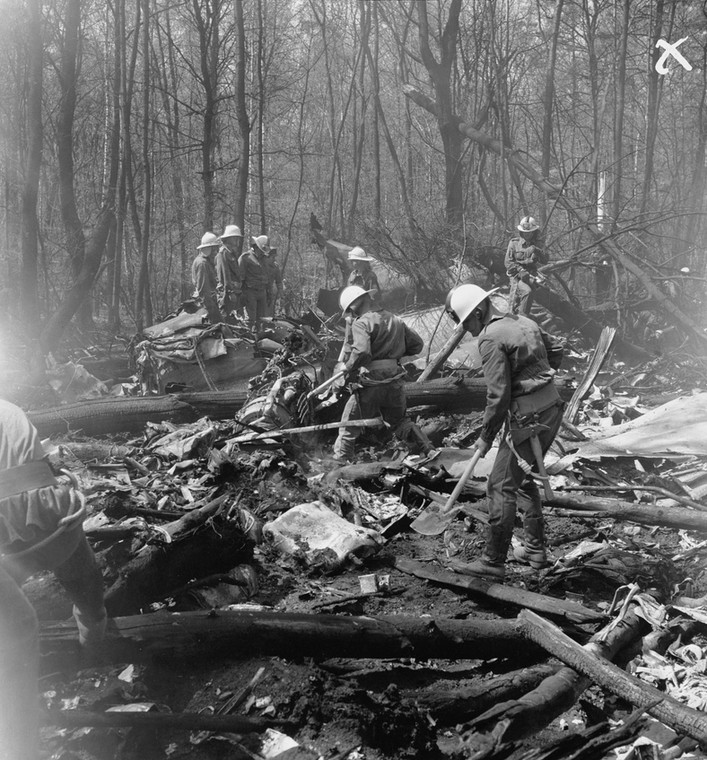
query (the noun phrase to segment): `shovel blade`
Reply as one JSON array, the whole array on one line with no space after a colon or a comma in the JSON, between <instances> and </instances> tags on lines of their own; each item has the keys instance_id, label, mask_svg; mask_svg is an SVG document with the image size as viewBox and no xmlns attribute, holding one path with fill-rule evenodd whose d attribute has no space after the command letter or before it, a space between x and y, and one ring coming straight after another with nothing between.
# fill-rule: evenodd
<instances>
[{"instance_id":1,"label":"shovel blade","mask_svg":"<svg viewBox=\"0 0 707 760\"><path fill-rule=\"evenodd\" d=\"M445 531L456 515L460 508L453 508L452 510L445 512L443 504L433 503L420 513L417 518L410 523L410 528L414 531L422 535L432 536L439 535Z\"/></svg>"}]
</instances>

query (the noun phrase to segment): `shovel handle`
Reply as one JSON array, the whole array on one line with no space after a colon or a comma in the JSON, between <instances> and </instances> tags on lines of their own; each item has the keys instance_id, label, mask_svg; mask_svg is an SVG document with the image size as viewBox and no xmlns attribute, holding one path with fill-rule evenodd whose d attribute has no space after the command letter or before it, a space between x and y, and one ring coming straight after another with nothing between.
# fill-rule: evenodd
<instances>
[{"instance_id":1,"label":"shovel handle","mask_svg":"<svg viewBox=\"0 0 707 760\"><path fill-rule=\"evenodd\" d=\"M316 388L307 393L306 398L308 400L313 397L325 390L332 385L339 379L345 375L346 370L341 370L332 376L321 384Z\"/></svg>"},{"instance_id":2,"label":"shovel handle","mask_svg":"<svg viewBox=\"0 0 707 760\"><path fill-rule=\"evenodd\" d=\"M531 448L537 465L538 471L542 484L546 500L552 500L554 495L552 490L544 464L544 457L539 439L536 433L530 437Z\"/></svg>"},{"instance_id":3,"label":"shovel handle","mask_svg":"<svg viewBox=\"0 0 707 760\"><path fill-rule=\"evenodd\" d=\"M481 451L477 449L471 458L468 462L464 471L453 491L450 495L442 510L443 513L447 513L452 510L464 487L467 481L471 475L478 461L482 456Z\"/></svg>"}]
</instances>

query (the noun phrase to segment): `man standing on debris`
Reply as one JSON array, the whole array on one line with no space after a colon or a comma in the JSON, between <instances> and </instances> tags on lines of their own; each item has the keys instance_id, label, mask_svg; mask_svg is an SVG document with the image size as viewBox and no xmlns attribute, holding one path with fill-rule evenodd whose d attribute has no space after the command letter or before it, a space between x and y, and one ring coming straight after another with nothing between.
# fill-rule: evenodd
<instances>
[{"instance_id":1,"label":"man standing on debris","mask_svg":"<svg viewBox=\"0 0 707 760\"><path fill-rule=\"evenodd\" d=\"M247 314L250 329L257 332L260 328L262 319L267 313L267 288L269 279L267 258L270 248L268 238L265 234L251 238L251 249L245 252L240 256L238 264L240 272L243 291L243 299Z\"/></svg>"},{"instance_id":2,"label":"man standing on debris","mask_svg":"<svg viewBox=\"0 0 707 760\"><path fill-rule=\"evenodd\" d=\"M220 239L213 232L207 232L202 236L200 245L197 247L198 253L193 262L191 273L196 295L206 310L209 321L213 324L221 323L221 317L218 307L216 292L217 284L216 271L214 265L214 257L220 246Z\"/></svg>"},{"instance_id":3,"label":"man standing on debris","mask_svg":"<svg viewBox=\"0 0 707 760\"><path fill-rule=\"evenodd\" d=\"M374 259L366 254L363 248L356 246L349 251L348 256L348 260L353 268L348 280L347 285L355 285L371 292L374 300L378 299L380 295L380 286L376 275L371 266Z\"/></svg>"},{"instance_id":4,"label":"man standing on debris","mask_svg":"<svg viewBox=\"0 0 707 760\"><path fill-rule=\"evenodd\" d=\"M374 304L371 296L376 292L354 285L345 288L340 295L340 305L345 317L350 312L353 318L350 339L344 347L341 358L344 364L344 371L352 390L342 415L342 422L381 416L392 428L397 437L425 453L432 450L431 443L407 414L404 380L405 372L400 363L402 357L416 355L422 351L424 343L421 337L396 316ZM358 429L342 427L334 445L334 458L340 461L350 460L353 455Z\"/></svg>"},{"instance_id":5,"label":"man standing on debris","mask_svg":"<svg viewBox=\"0 0 707 760\"><path fill-rule=\"evenodd\" d=\"M505 266L510 282L509 311L514 314L521 314L529 316L533 303L533 289L545 279L538 272L538 266L547 262L542 246L538 224L533 217L526 216L521 221L517 228L521 235L510 240L505 257Z\"/></svg>"},{"instance_id":6,"label":"man standing on debris","mask_svg":"<svg viewBox=\"0 0 707 760\"><path fill-rule=\"evenodd\" d=\"M451 290L448 295L445 310L455 322L463 324L467 332L477 337L487 389L487 400L480 436L473 448L486 455L500 429L505 425L504 432L488 482L489 520L486 545L481 558L466 567L471 574L503 581L505 574L505 562L512 538L519 490L526 501L523 519L524 547L516 551L515 558L538 570L547 564L541 499L538 488L530 472L538 473L538 464L533 451L534 445L539 456L544 456L555 438L561 423L564 405L554 384L553 377L562 360L563 345L560 340L546 333L529 317L500 312L491 302L490 296L496 289L488 292L473 284L463 284Z\"/></svg>"},{"instance_id":7,"label":"man standing on debris","mask_svg":"<svg viewBox=\"0 0 707 760\"><path fill-rule=\"evenodd\" d=\"M282 291L283 283L282 271L277 261L277 257L278 249L272 246L266 259L266 263L268 275L268 282L266 290L267 303L266 316L273 317L275 312L277 301Z\"/></svg>"},{"instance_id":8,"label":"man standing on debris","mask_svg":"<svg viewBox=\"0 0 707 760\"><path fill-rule=\"evenodd\" d=\"M232 312L239 309L242 290L238 261L243 235L238 225L227 225L220 239L222 244L216 255L215 264L219 294L219 305L224 321L230 321Z\"/></svg>"},{"instance_id":9,"label":"man standing on debris","mask_svg":"<svg viewBox=\"0 0 707 760\"><path fill-rule=\"evenodd\" d=\"M0 758L10 760L38 760L38 697L37 684L39 661L38 623L36 613L20 587L27 578L41 570L52 570L74 603L74 614L82 646L91 649L103 639L107 620L101 574L83 530L85 512L83 496L71 486L57 480L46 458L37 431L20 408L0 399Z\"/></svg>"}]
</instances>

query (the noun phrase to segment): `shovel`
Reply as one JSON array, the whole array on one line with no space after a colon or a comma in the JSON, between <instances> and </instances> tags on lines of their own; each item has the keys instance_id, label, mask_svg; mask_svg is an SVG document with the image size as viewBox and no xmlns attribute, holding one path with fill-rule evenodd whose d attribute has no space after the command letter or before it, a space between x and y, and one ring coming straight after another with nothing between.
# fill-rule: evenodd
<instances>
[{"instance_id":1,"label":"shovel","mask_svg":"<svg viewBox=\"0 0 707 760\"><path fill-rule=\"evenodd\" d=\"M432 504L428 507L410 524L410 528L419 534L432 536L441 534L448 526L459 508L454 508L458 498L481 456L481 452L477 450L468 462L464 471L455 488L444 505Z\"/></svg>"}]
</instances>

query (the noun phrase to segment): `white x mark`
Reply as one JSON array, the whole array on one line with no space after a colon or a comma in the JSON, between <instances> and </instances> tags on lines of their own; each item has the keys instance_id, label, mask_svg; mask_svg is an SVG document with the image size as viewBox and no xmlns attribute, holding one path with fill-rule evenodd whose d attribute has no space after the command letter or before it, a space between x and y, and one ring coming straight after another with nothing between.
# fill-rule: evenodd
<instances>
[{"instance_id":1,"label":"white x mark","mask_svg":"<svg viewBox=\"0 0 707 760\"><path fill-rule=\"evenodd\" d=\"M687 71L691 71L693 67L677 49L678 46L688 39L684 37L674 44L668 44L665 40L661 39L657 41L656 46L663 49L664 51L655 65L655 68L658 73L663 75L667 73L668 69L665 63L669 56L674 57Z\"/></svg>"}]
</instances>

